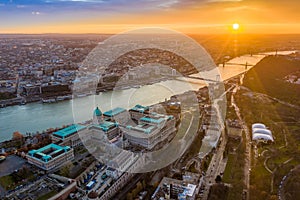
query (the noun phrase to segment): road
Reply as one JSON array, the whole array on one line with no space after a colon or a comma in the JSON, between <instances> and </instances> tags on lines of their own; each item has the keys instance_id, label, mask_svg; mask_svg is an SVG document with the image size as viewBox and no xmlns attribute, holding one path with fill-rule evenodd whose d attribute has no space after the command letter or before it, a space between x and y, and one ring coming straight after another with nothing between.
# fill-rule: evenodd
<instances>
[{"instance_id":1,"label":"road","mask_svg":"<svg viewBox=\"0 0 300 200\"><path fill-rule=\"evenodd\" d=\"M224 123L220 110L218 107L218 101L222 100L222 99L226 94L227 93L233 89L234 89L234 86L232 86L220 96L220 98L215 100L213 104L213 107L215 107L217 112L218 122L220 124L221 130L220 143L218 147L216 148L216 152L214 153L208 168L206 172L206 174L203 180L203 183L205 188L203 194L201 198L202 199L206 200L208 197L210 186L215 182L215 178L222 172L224 172L226 166L226 162L224 162L223 155L224 152L226 147L227 141L225 134Z\"/></svg>"},{"instance_id":2,"label":"road","mask_svg":"<svg viewBox=\"0 0 300 200\"><path fill-rule=\"evenodd\" d=\"M223 153L225 150L225 146L226 148L227 141L224 136L221 138L221 142L215 153L214 153L209 166L206 172L206 174L203 180L204 186L205 184L205 189L203 193L202 199L207 199L208 197L210 187L214 182L215 184L215 178L221 173L219 172L223 172L226 166L226 165L223 164ZM222 133L223 131L222 135L225 135L225 133L223 130Z\"/></svg>"},{"instance_id":3,"label":"road","mask_svg":"<svg viewBox=\"0 0 300 200\"><path fill-rule=\"evenodd\" d=\"M234 96L239 89L240 88L237 84L233 91L231 98L231 102L233 107L234 107L238 118L241 123L243 129L245 134L246 144L246 150L245 154L246 154L245 160L244 173L245 180L244 182L246 186L247 194L247 200L249 200L250 196L250 181L251 163L251 143L250 132L248 127L245 122L242 118L240 112L239 107L236 105Z\"/></svg>"}]
</instances>

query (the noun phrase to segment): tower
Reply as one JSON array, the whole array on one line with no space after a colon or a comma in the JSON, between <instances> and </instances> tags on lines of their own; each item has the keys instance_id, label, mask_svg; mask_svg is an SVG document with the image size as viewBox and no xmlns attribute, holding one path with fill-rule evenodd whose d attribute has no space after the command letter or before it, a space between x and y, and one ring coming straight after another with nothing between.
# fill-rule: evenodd
<instances>
[{"instance_id":1,"label":"tower","mask_svg":"<svg viewBox=\"0 0 300 200\"><path fill-rule=\"evenodd\" d=\"M100 124L103 120L103 118L101 110L97 107L96 108L94 111L93 116L93 124Z\"/></svg>"}]
</instances>

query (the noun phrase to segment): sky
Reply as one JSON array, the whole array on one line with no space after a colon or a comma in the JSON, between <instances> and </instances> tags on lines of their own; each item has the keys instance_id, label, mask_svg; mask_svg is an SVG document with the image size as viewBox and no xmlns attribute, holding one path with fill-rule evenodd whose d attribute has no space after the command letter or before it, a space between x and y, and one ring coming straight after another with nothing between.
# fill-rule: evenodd
<instances>
[{"instance_id":1,"label":"sky","mask_svg":"<svg viewBox=\"0 0 300 200\"><path fill-rule=\"evenodd\" d=\"M300 33L300 0L190 0L0 0L0 33L114 33L118 33L136 28L151 27L163 27L190 34L221 34L233 32L232 27L232 23L240 23L240 33L262 33L267 34L271 33L280 34Z\"/></svg>"}]
</instances>

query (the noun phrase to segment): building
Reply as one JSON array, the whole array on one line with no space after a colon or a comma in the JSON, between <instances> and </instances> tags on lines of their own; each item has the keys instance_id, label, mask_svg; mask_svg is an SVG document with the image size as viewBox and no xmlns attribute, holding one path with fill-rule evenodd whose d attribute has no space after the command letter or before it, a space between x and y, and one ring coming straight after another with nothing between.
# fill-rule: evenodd
<instances>
[{"instance_id":1,"label":"building","mask_svg":"<svg viewBox=\"0 0 300 200\"><path fill-rule=\"evenodd\" d=\"M112 199L112 198L118 191L126 186L130 180L134 177L136 170L145 164L143 160L144 159L139 159L139 157L135 154L131 152L127 151L122 151L113 159L108 163L108 167L106 171L106 174L111 177L115 180L111 186L104 192L101 195L99 199L104 200Z\"/></svg>"},{"instance_id":2,"label":"building","mask_svg":"<svg viewBox=\"0 0 300 200\"><path fill-rule=\"evenodd\" d=\"M100 109L98 108L100 107L96 107L95 111L94 109L93 118L93 124L99 124L103 119L103 115Z\"/></svg>"},{"instance_id":3,"label":"building","mask_svg":"<svg viewBox=\"0 0 300 200\"><path fill-rule=\"evenodd\" d=\"M150 110L148 106L144 106L137 104L139 105L137 105L131 109L129 111L131 119L137 120L137 121L141 118L150 113Z\"/></svg>"},{"instance_id":4,"label":"building","mask_svg":"<svg viewBox=\"0 0 300 200\"><path fill-rule=\"evenodd\" d=\"M128 184L129 180L130 180L135 176L133 175L135 174L131 173L124 172L107 190L100 195L99 199L102 200L107 200L112 199L112 198L117 192Z\"/></svg>"},{"instance_id":5,"label":"building","mask_svg":"<svg viewBox=\"0 0 300 200\"><path fill-rule=\"evenodd\" d=\"M138 155L135 154L129 151L123 151L119 152L109 161L107 165L112 168L116 169L121 172L130 171L128 170L133 170L133 171L142 165L144 163L140 163L140 161ZM139 162L136 161L138 161L139 159Z\"/></svg>"},{"instance_id":6,"label":"building","mask_svg":"<svg viewBox=\"0 0 300 200\"><path fill-rule=\"evenodd\" d=\"M107 176L111 177L115 180L117 180L118 179L120 174L119 171L114 168L110 167L109 166L106 170L106 172Z\"/></svg>"},{"instance_id":7,"label":"building","mask_svg":"<svg viewBox=\"0 0 300 200\"><path fill-rule=\"evenodd\" d=\"M274 139L271 131L267 129L265 125L261 123L256 123L252 125L252 140L258 142L256 143L263 142L265 143L270 142L274 142Z\"/></svg>"},{"instance_id":8,"label":"building","mask_svg":"<svg viewBox=\"0 0 300 200\"><path fill-rule=\"evenodd\" d=\"M190 200L194 200L196 197L196 191L197 185L195 184L190 183L183 180L179 180L166 177L164 177L155 191L151 198L151 199L155 200L162 199L171 199Z\"/></svg>"},{"instance_id":9,"label":"building","mask_svg":"<svg viewBox=\"0 0 300 200\"><path fill-rule=\"evenodd\" d=\"M239 120L232 120L228 119L227 121L226 119L226 126L227 132L226 130L227 136L231 139L239 140L243 137L242 136L243 129Z\"/></svg>"},{"instance_id":10,"label":"building","mask_svg":"<svg viewBox=\"0 0 300 200\"><path fill-rule=\"evenodd\" d=\"M110 140L111 141L120 136L120 131L118 123L104 120L99 124L94 124L89 126L88 129L90 133L91 136L93 136L93 134L104 135L106 135L108 140ZM91 132L92 131L94 132Z\"/></svg>"},{"instance_id":11,"label":"building","mask_svg":"<svg viewBox=\"0 0 300 200\"><path fill-rule=\"evenodd\" d=\"M104 119L107 120L113 121L118 123L120 124L124 124L128 123L128 122L130 119L130 115L127 110L123 108L118 107L103 113Z\"/></svg>"},{"instance_id":12,"label":"building","mask_svg":"<svg viewBox=\"0 0 300 200\"><path fill-rule=\"evenodd\" d=\"M80 131L87 131L87 127L82 125L76 124L74 124L70 126L58 131L53 133L51 136L52 142L60 145L65 146L75 147L81 145L82 143L78 133Z\"/></svg>"},{"instance_id":13,"label":"building","mask_svg":"<svg viewBox=\"0 0 300 200\"><path fill-rule=\"evenodd\" d=\"M102 113L98 106L93 113L93 123L87 127L80 125L75 125L54 133L52 137L54 142L63 141L62 144L67 145L74 146L82 144L82 142L77 133L76 136L72 136L76 131L80 132L81 138L83 140L91 140L91 138L102 138L102 136L106 136L109 141L116 144L117 146L122 147L126 144L131 144L145 148L149 150L153 149L157 145L162 142L167 142L172 139L176 130L175 126L176 120L172 115L164 115L156 113L150 113L148 107L137 105L128 111L122 108L117 107L117 108Z\"/></svg>"},{"instance_id":14,"label":"building","mask_svg":"<svg viewBox=\"0 0 300 200\"><path fill-rule=\"evenodd\" d=\"M266 126L264 124L260 123L255 123L253 124L252 125L252 129L253 129L257 128L266 129Z\"/></svg>"},{"instance_id":15,"label":"building","mask_svg":"<svg viewBox=\"0 0 300 200\"><path fill-rule=\"evenodd\" d=\"M145 148L149 150L153 149L155 146L162 142L169 142L173 137L176 130L175 125L176 121L173 116L165 115L154 113L149 114L141 116L138 120L138 124L132 125L128 125L121 128L123 132L124 136L128 141L129 143ZM135 112L134 117L137 118L137 114Z\"/></svg>"},{"instance_id":16,"label":"building","mask_svg":"<svg viewBox=\"0 0 300 200\"><path fill-rule=\"evenodd\" d=\"M127 112L125 109L121 108L116 108L112 110L102 113L100 109L98 107L94 110L93 119L93 124L88 127L88 131L92 131L96 132L93 134L102 134L107 136L108 140L113 140L119 137L120 136L119 121L119 120L122 121Z\"/></svg>"},{"instance_id":17,"label":"building","mask_svg":"<svg viewBox=\"0 0 300 200\"><path fill-rule=\"evenodd\" d=\"M46 170L50 170L58 167L66 163L74 158L74 156L73 149L68 146L61 146L54 144L50 144L46 146L37 150L30 150L26 156L29 163L34 165L42 169Z\"/></svg>"}]
</instances>

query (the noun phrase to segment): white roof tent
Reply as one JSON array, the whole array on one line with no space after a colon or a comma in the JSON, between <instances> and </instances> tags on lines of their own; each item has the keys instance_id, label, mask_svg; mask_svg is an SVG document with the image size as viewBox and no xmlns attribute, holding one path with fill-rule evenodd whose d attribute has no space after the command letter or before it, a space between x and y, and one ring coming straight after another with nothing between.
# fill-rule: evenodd
<instances>
[{"instance_id":1,"label":"white roof tent","mask_svg":"<svg viewBox=\"0 0 300 200\"><path fill-rule=\"evenodd\" d=\"M256 133L261 134L265 134L271 136L272 136L272 132L270 130L266 129L258 128L254 128L256 129L253 129L252 133L254 134L258 134Z\"/></svg>"},{"instance_id":2,"label":"white roof tent","mask_svg":"<svg viewBox=\"0 0 300 200\"><path fill-rule=\"evenodd\" d=\"M256 133L258 134L254 134L252 138L252 139L256 141L257 140L273 141L272 142L274 141L272 136L267 135L263 134L262 134Z\"/></svg>"},{"instance_id":3,"label":"white roof tent","mask_svg":"<svg viewBox=\"0 0 300 200\"><path fill-rule=\"evenodd\" d=\"M260 123L254 123L252 126L252 130L258 128L262 129L266 129L266 126L264 124Z\"/></svg>"},{"instance_id":4,"label":"white roof tent","mask_svg":"<svg viewBox=\"0 0 300 200\"><path fill-rule=\"evenodd\" d=\"M271 131L267 129L265 125L261 123L256 123L252 125L252 140L257 141L262 141L260 140L267 141L271 141L273 142L274 140L272 134L272 132Z\"/></svg>"}]
</instances>

